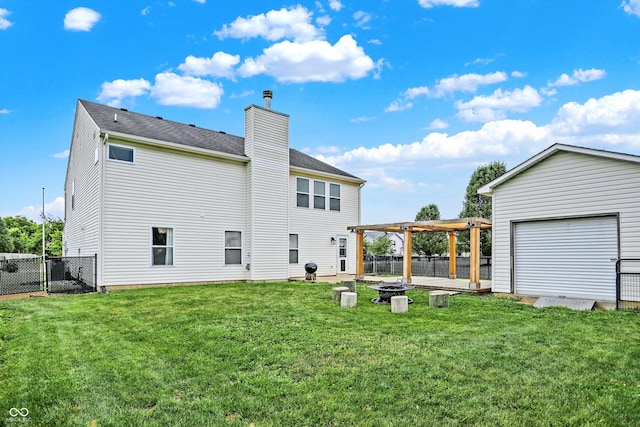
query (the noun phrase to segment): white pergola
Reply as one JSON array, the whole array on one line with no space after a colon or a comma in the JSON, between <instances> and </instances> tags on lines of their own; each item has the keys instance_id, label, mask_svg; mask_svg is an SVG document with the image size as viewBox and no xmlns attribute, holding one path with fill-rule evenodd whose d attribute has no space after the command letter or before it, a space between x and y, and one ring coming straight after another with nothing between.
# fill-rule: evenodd
<instances>
[{"instance_id":1,"label":"white pergola","mask_svg":"<svg viewBox=\"0 0 640 427\"><path fill-rule=\"evenodd\" d=\"M456 219L408 222L384 224L349 226L348 229L356 233L356 251L357 255L356 274L356 279L362 279L364 275L364 231L371 231L404 233L403 273L403 277L410 284L411 280L412 238L413 233L447 232L448 238L450 258L449 265L449 278L456 279L456 232L470 230L470 269L469 288L474 289L480 288L480 230L491 229L491 221L487 219L478 217Z\"/></svg>"}]
</instances>

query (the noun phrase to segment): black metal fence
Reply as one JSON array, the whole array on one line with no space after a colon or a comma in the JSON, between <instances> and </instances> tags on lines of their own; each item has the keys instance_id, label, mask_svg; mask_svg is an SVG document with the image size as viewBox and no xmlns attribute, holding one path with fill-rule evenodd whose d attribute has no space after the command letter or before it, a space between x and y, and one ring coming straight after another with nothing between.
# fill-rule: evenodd
<instances>
[{"instance_id":1,"label":"black metal fence","mask_svg":"<svg viewBox=\"0 0 640 427\"><path fill-rule=\"evenodd\" d=\"M74 293L95 292L97 289L97 265L96 267L97 256L78 257L52 257L47 259L46 264L46 289L48 293Z\"/></svg>"},{"instance_id":2,"label":"black metal fence","mask_svg":"<svg viewBox=\"0 0 640 427\"><path fill-rule=\"evenodd\" d=\"M616 264L616 309L620 310L625 309L629 309L640 310L640 259L619 259Z\"/></svg>"},{"instance_id":3,"label":"black metal fence","mask_svg":"<svg viewBox=\"0 0 640 427\"><path fill-rule=\"evenodd\" d=\"M95 292L97 288L97 255L88 257L53 257L46 259L46 269L42 270L42 259L38 257L0 260L0 295L6 295L45 291L49 293L74 293Z\"/></svg>"},{"instance_id":4,"label":"black metal fence","mask_svg":"<svg viewBox=\"0 0 640 427\"><path fill-rule=\"evenodd\" d=\"M412 261L411 274L416 276L449 277L449 257L412 257ZM367 256L364 261L364 274L370 274L401 275L403 271L403 257L393 256ZM469 278L470 272L470 257L456 257L456 274L458 278ZM480 279L491 279L491 257L481 257L480 262Z\"/></svg>"},{"instance_id":5,"label":"black metal fence","mask_svg":"<svg viewBox=\"0 0 640 427\"><path fill-rule=\"evenodd\" d=\"M38 292L43 290L43 276L41 270L41 258L35 257L33 258L25 258L0 260L0 295L7 295L34 292Z\"/></svg>"}]
</instances>

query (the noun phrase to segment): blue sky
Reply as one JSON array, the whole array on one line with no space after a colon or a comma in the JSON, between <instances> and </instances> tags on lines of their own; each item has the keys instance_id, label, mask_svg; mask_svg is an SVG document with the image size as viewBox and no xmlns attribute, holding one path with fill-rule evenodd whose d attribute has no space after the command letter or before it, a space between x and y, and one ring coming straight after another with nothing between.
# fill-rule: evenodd
<instances>
[{"instance_id":1,"label":"blue sky","mask_svg":"<svg viewBox=\"0 0 640 427\"><path fill-rule=\"evenodd\" d=\"M42 205L42 187L46 187L45 209L48 215L63 217L63 188L77 98L81 98L243 136L243 108L251 104L262 105L261 90L273 90L272 108L290 115L290 146L319 157L368 181L362 191L362 224L411 220L422 206L436 202L444 219L458 217L470 175L477 166L500 159L509 169L556 142L640 155L640 0L329 0L269 1L242 0L54 1L0 0L0 216L23 215L36 220Z\"/></svg>"}]
</instances>

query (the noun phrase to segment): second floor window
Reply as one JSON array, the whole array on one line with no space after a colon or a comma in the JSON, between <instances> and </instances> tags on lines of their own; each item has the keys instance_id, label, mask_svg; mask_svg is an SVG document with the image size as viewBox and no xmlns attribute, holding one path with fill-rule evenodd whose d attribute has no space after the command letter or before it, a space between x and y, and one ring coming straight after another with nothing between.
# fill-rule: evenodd
<instances>
[{"instance_id":1,"label":"second floor window","mask_svg":"<svg viewBox=\"0 0 640 427\"><path fill-rule=\"evenodd\" d=\"M309 207L309 180L304 178L297 178L296 183L297 188L296 189L296 195L297 199L296 204L299 207Z\"/></svg>"},{"instance_id":2,"label":"second floor window","mask_svg":"<svg viewBox=\"0 0 640 427\"><path fill-rule=\"evenodd\" d=\"M325 201L326 197L325 196L326 192L325 187L325 181L314 181L314 209L320 209L325 210Z\"/></svg>"}]
</instances>

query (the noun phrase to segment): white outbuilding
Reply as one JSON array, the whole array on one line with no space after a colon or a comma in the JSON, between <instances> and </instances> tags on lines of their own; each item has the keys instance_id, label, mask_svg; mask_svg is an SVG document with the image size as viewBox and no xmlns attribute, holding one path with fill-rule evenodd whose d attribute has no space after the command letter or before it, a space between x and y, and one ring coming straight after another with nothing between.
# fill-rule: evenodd
<instances>
[{"instance_id":1,"label":"white outbuilding","mask_svg":"<svg viewBox=\"0 0 640 427\"><path fill-rule=\"evenodd\" d=\"M542 296L591 299L604 302L616 302L616 262L621 259L640 258L640 156L560 144L556 144L539 153L478 190L480 194L492 196L492 255L493 259L492 292L530 296Z\"/></svg>"}]
</instances>

